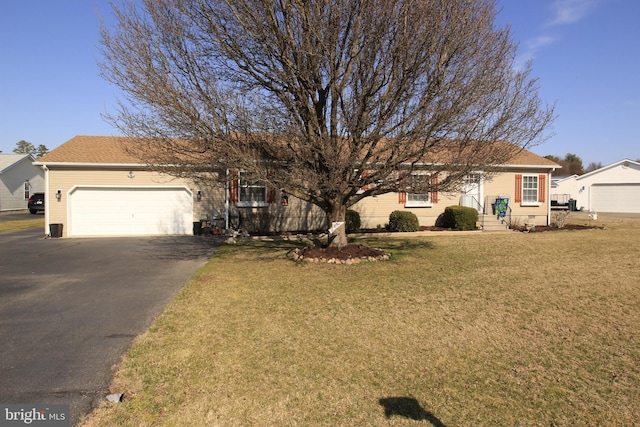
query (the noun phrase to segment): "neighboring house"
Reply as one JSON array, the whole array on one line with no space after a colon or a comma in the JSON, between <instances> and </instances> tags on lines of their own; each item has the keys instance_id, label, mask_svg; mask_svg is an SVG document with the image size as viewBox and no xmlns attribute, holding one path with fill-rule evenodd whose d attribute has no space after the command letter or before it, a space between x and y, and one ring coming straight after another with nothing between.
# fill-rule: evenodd
<instances>
[{"instance_id":1,"label":"neighboring house","mask_svg":"<svg viewBox=\"0 0 640 427\"><path fill-rule=\"evenodd\" d=\"M571 198L576 200L576 209L594 212L630 213L640 213L640 163L628 159L624 159L580 176L574 175L558 181L557 186L552 189L552 195L557 194L570 194Z\"/></svg>"},{"instance_id":2,"label":"neighboring house","mask_svg":"<svg viewBox=\"0 0 640 427\"><path fill-rule=\"evenodd\" d=\"M317 207L278 190L254 183L238 171L228 171L228 185L199 182L168 176L152 170L129 154L126 146L135 140L123 137L77 136L42 157L36 164L44 167L47 183L46 224L62 224L64 237L127 235L191 234L201 219L222 218L229 212L229 221L251 231L275 232L313 230L326 230L328 226L326 215ZM399 209L415 212L421 225L432 226L447 206L463 204L478 209L482 218L493 218L492 205L497 197L510 199L508 216L511 220L545 225L549 223L550 213L549 195L551 172L559 166L553 162L526 150L521 150L507 164L499 166L500 172L490 178L481 171L467 176L461 193L453 194L436 193L420 194L392 193L364 199L352 207L360 213L363 227L370 228L386 224L391 212ZM426 169L413 175L413 179L431 179Z\"/></svg>"},{"instance_id":3,"label":"neighboring house","mask_svg":"<svg viewBox=\"0 0 640 427\"><path fill-rule=\"evenodd\" d=\"M552 209L558 208L569 209L569 202L571 199L575 200L578 190L576 179L579 176L574 174L570 176L552 176L551 181L551 197Z\"/></svg>"},{"instance_id":4,"label":"neighboring house","mask_svg":"<svg viewBox=\"0 0 640 427\"><path fill-rule=\"evenodd\" d=\"M28 154L4 154L0 153L0 211L27 210L27 202L32 193L44 191L44 173L42 168L33 165L34 158Z\"/></svg>"}]
</instances>

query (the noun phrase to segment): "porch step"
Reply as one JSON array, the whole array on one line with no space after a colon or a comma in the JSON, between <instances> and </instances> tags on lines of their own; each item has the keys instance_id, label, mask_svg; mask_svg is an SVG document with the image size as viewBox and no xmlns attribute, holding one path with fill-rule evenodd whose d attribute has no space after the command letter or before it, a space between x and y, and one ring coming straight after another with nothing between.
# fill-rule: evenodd
<instances>
[{"instance_id":1,"label":"porch step","mask_svg":"<svg viewBox=\"0 0 640 427\"><path fill-rule=\"evenodd\" d=\"M484 215L484 222L483 231L508 231L509 229L508 225L504 219L499 219L494 215ZM481 220L482 222L482 217Z\"/></svg>"}]
</instances>

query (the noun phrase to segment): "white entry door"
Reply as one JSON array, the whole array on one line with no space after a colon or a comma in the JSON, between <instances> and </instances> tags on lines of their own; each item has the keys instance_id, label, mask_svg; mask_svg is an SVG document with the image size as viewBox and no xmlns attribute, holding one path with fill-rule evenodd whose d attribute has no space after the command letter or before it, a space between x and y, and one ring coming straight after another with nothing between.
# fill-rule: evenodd
<instances>
[{"instance_id":1,"label":"white entry door","mask_svg":"<svg viewBox=\"0 0 640 427\"><path fill-rule=\"evenodd\" d=\"M183 187L111 187L107 188L95 187L79 187L71 191L69 195L69 236L118 236L141 235L177 235L193 233L193 199L191 191Z\"/></svg>"},{"instance_id":2,"label":"white entry door","mask_svg":"<svg viewBox=\"0 0 640 427\"><path fill-rule=\"evenodd\" d=\"M463 184L461 202L462 206L471 207L475 208L481 214L483 209L482 204L482 175L478 173L466 175L463 179Z\"/></svg>"}]
</instances>

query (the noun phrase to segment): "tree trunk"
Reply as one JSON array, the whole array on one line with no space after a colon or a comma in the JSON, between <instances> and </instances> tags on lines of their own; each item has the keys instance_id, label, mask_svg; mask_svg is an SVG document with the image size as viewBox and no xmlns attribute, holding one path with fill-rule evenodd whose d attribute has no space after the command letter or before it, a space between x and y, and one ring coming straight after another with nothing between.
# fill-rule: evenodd
<instances>
[{"instance_id":1,"label":"tree trunk","mask_svg":"<svg viewBox=\"0 0 640 427\"><path fill-rule=\"evenodd\" d=\"M341 204L336 204L331 206L332 210L328 214L330 225L329 223L330 228L333 222L342 222L345 223L329 235L329 246L341 248L347 245L346 228L346 213L347 207Z\"/></svg>"}]
</instances>

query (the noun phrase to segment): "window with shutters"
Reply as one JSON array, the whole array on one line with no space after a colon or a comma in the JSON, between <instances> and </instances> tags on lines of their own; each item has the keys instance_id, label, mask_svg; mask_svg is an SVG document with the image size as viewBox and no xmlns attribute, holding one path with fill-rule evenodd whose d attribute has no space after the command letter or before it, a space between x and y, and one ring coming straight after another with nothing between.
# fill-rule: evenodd
<instances>
[{"instance_id":1,"label":"window with shutters","mask_svg":"<svg viewBox=\"0 0 640 427\"><path fill-rule=\"evenodd\" d=\"M247 172L239 171L238 200L237 206L249 207L254 206L268 206L267 195L267 187L253 179L251 174Z\"/></svg>"},{"instance_id":2,"label":"window with shutters","mask_svg":"<svg viewBox=\"0 0 640 427\"><path fill-rule=\"evenodd\" d=\"M427 207L432 205L431 195L429 192L413 193L407 192L406 197L405 207ZM426 173L414 172L408 177L407 182L409 188L428 188L431 178L430 174Z\"/></svg>"},{"instance_id":3,"label":"window with shutters","mask_svg":"<svg viewBox=\"0 0 640 427\"><path fill-rule=\"evenodd\" d=\"M539 200L539 193L538 186L539 184L537 175L522 175L522 204L533 205L537 205Z\"/></svg>"}]
</instances>

